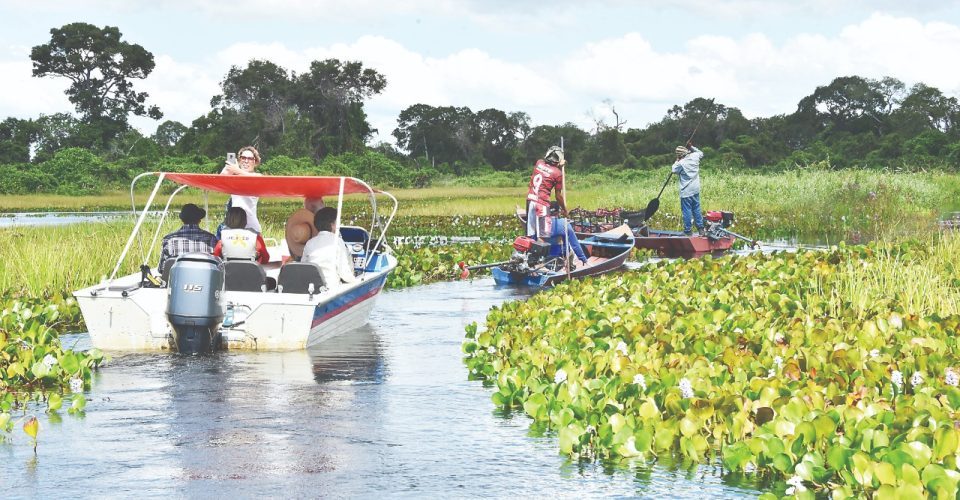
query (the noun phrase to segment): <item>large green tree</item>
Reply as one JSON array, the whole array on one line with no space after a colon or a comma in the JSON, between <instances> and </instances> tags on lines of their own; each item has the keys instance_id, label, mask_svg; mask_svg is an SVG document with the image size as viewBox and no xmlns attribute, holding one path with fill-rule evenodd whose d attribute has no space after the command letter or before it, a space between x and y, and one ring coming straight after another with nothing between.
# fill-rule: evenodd
<instances>
[{"instance_id":1,"label":"large green tree","mask_svg":"<svg viewBox=\"0 0 960 500\"><path fill-rule=\"evenodd\" d=\"M119 28L108 26L102 28L79 21L50 30L50 42L32 47L33 77L63 77L72 81L66 92L84 123L98 129L101 148L128 128L127 119L130 114L160 119L162 114L158 107L146 105L148 94L134 89L132 80L145 79L153 70L155 66L153 55L141 46L123 41Z\"/></svg>"}]
</instances>

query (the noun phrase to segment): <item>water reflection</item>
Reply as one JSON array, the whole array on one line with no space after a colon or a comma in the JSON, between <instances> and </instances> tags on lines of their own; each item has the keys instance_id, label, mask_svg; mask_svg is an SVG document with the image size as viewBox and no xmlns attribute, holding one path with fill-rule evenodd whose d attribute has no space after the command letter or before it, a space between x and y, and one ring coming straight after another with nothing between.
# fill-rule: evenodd
<instances>
[{"instance_id":1,"label":"water reflection","mask_svg":"<svg viewBox=\"0 0 960 500\"><path fill-rule=\"evenodd\" d=\"M572 462L558 454L556 434L532 428L523 412L500 412L490 403L491 389L467 379L461 352L464 325L484 319L491 306L529 296L534 290L498 287L488 278L473 281L445 283L383 293L372 315L370 326L310 351L263 353L220 353L204 357L169 354L119 355L96 376L85 418L41 418L40 444L36 461L23 433L14 433L13 445L0 445L0 489L14 493L5 496L89 496L93 491L128 497L148 490L152 495L182 497L276 496L293 497L388 497L645 496L757 496L749 484L727 484L717 467L675 467L670 464ZM81 335L65 337L79 347L89 340Z\"/></svg>"},{"instance_id":2,"label":"water reflection","mask_svg":"<svg viewBox=\"0 0 960 500\"><path fill-rule=\"evenodd\" d=\"M32 212L0 213L0 228L19 226L53 226L89 222L103 222L115 220L126 217L132 220L134 216L128 211L117 211L115 212ZM161 212L149 212L155 216Z\"/></svg>"}]
</instances>

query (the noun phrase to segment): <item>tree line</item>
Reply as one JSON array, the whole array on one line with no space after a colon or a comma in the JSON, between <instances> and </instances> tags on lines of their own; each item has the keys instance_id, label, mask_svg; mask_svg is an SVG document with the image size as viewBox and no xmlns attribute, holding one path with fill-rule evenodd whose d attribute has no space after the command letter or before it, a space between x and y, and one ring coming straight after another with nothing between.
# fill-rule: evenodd
<instances>
[{"instance_id":1,"label":"tree line","mask_svg":"<svg viewBox=\"0 0 960 500\"><path fill-rule=\"evenodd\" d=\"M571 171L591 172L661 168L671 161L673 148L696 130L695 142L709 152L706 166L763 170L781 170L825 163L834 168L942 169L956 171L960 165L960 106L957 99L921 82L909 87L896 78L839 77L800 100L794 113L748 119L737 109L703 96L669 109L661 120L641 128L627 128L611 102L614 124L597 120L589 131L570 123L534 126L526 112L415 104L401 111L391 134L397 143L368 144L375 131L367 119L363 103L387 88L386 76L360 62L332 59L313 61L306 72L296 73L267 60L250 60L245 67L232 66L220 83L221 92L210 99L210 110L187 125L171 120L161 121L153 135L145 136L128 124L130 115L162 120L162 110L149 103L149 94L134 90L134 81L147 78L155 67L152 52L124 40L118 28L77 22L50 30L50 42L33 47L30 56L35 77L60 77L71 82L65 92L77 113L58 113L30 119L6 118L0 125L0 193L35 192L88 193L124 185L138 172L155 170L217 171L224 153L246 144L256 145L265 158L265 173L360 175L376 183L398 186L423 186L440 175L465 176L496 172L526 172L534 160L563 136Z\"/></svg>"}]
</instances>

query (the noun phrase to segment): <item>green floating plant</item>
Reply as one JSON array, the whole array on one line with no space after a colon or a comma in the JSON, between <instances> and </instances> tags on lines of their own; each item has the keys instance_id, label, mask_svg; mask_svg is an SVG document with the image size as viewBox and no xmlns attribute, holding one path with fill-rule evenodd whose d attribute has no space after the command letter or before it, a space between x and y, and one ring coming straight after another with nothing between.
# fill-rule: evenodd
<instances>
[{"instance_id":1,"label":"green floating plant","mask_svg":"<svg viewBox=\"0 0 960 500\"><path fill-rule=\"evenodd\" d=\"M72 403L68 413L83 412L86 402L82 392L89 387L93 371L105 360L103 353L96 348L86 352L78 352L63 348L53 327L61 317L61 305L56 302L45 304L38 300L9 299L0 303L0 397L0 432L9 433L14 427L11 415L15 412L28 413L34 404L46 406L46 411L54 413L62 408L64 397L68 395ZM26 415L23 429L31 438L36 448L38 425L35 415Z\"/></svg>"},{"instance_id":2,"label":"green floating plant","mask_svg":"<svg viewBox=\"0 0 960 500\"><path fill-rule=\"evenodd\" d=\"M567 283L523 301L492 308L483 325L468 325L463 350L470 377L492 385L495 405L522 409L539 424L556 429L561 453L583 457L652 459L667 453L693 462L717 459L730 471L756 471L784 480L787 494L812 498L815 491L831 491L840 496L863 494L889 498L927 494L955 498L960 480L960 340L960 317L952 306L960 291L927 281L900 284L865 276L898 260L902 266L940 269L936 279L953 284L958 272L942 261L951 252L925 251L912 244L893 246L875 244L867 247L836 247L827 252L774 253L657 263L624 274ZM911 287L937 289L940 296L910 308L902 307ZM852 283L871 300L859 302L846 292ZM953 239L935 245L960 246L960 241Z\"/></svg>"}]
</instances>

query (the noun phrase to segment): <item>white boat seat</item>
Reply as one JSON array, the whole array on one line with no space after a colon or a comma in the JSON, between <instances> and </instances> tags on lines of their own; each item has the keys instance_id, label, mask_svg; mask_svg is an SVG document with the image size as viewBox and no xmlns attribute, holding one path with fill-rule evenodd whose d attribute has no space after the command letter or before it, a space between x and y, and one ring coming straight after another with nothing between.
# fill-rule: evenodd
<instances>
[{"instance_id":1,"label":"white boat seat","mask_svg":"<svg viewBox=\"0 0 960 500\"><path fill-rule=\"evenodd\" d=\"M263 287L266 283L266 275L264 270L258 263L251 261L224 261L225 283L225 289L229 291L261 291L265 289Z\"/></svg>"},{"instance_id":2,"label":"white boat seat","mask_svg":"<svg viewBox=\"0 0 960 500\"><path fill-rule=\"evenodd\" d=\"M280 293L298 293L302 294L313 293L318 293L326 284L318 266L316 264L305 262L288 262L281 269L279 274L277 288Z\"/></svg>"}]
</instances>

